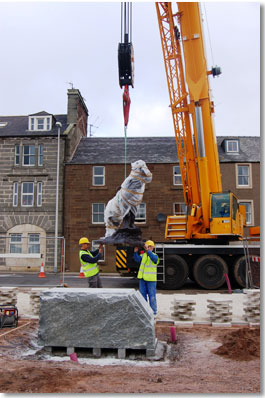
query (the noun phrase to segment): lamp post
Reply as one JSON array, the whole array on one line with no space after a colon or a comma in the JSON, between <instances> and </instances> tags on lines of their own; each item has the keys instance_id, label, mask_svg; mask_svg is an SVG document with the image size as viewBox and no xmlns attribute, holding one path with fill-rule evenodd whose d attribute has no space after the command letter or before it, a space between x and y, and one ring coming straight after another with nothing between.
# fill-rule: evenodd
<instances>
[{"instance_id":1,"label":"lamp post","mask_svg":"<svg viewBox=\"0 0 265 398\"><path fill-rule=\"evenodd\" d=\"M57 165L56 184L56 201L55 220L55 237L54 256L54 272L57 272L57 260L58 232L58 218L59 190L59 172L60 144L60 132L62 125L60 122L56 122L56 126L58 127L58 135L57 160Z\"/></svg>"}]
</instances>

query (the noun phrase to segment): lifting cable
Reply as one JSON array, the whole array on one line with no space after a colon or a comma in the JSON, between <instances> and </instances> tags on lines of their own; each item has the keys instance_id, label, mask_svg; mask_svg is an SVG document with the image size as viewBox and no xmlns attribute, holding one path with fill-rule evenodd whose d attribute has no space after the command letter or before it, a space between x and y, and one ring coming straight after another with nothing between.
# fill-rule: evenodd
<instances>
[{"instance_id":1,"label":"lifting cable","mask_svg":"<svg viewBox=\"0 0 265 398\"><path fill-rule=\"evenodd\" d=\"M118 56L119 78L119 83L121 88L124 87L123 98L124 129L124 138L125 144L124 149L125 177L126 179L127 149L127 129L129 118L130 103L129 88L130 84L133 88L134 76L134 70L133 61L134 63L133 46L131 41L132 31L132 3L125 2L121 4L121 41L118 48Z\"/></svg>"}]
</instances>

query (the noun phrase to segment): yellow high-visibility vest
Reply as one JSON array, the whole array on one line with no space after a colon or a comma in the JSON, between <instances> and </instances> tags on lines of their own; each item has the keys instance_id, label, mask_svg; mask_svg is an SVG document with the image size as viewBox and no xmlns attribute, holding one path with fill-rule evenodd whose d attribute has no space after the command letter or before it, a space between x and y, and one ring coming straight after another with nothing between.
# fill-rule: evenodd
<instances>
[{"instance_id":1,"label":"yellow high-visibility vest","mask_svg":"<svg viewBox=\"0 0 265 398\"><path fill-rule=\"evenodd\" d=\"M148 253L145 253L141 256L142 258L140 266L137 277L139 279L143 279L146 281L157 281L157 266L159 263L159 257L157 263L155 264L147 254Z\"/></svg>"},{"instance_id":2,"label":"yellow high-visibility vest","mask_svg":"<svg viewBox=\"0 0 265 398\"><path fill-rule=\"evenodd\" d=\"M82 258L81 258L83 254L87 254L93 257L91 253L88 251L80 250L79 255L80 261L85 277L90 277L95 275L99 272L99 268L97 264L98 263L88 263L82 260Z\"/></svg>"}]
</instances>

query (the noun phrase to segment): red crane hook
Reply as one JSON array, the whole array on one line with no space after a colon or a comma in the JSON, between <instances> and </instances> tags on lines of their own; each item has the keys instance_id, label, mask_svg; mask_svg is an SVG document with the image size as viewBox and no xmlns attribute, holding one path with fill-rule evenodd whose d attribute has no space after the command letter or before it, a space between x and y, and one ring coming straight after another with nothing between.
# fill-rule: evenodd
<instances>
[{"instance_id":1,"label":"red crane hook","mask_svg":"<svg viewBox=\"0 0 265 398\"><path fill-rule=\"evenodd\" d=\"M128 84L124 86L123 99L123 105L124 123L125 127L127 127L129 119L129 114L131 99L130 101L129 90Z\"/></svg>"}]
</instances>

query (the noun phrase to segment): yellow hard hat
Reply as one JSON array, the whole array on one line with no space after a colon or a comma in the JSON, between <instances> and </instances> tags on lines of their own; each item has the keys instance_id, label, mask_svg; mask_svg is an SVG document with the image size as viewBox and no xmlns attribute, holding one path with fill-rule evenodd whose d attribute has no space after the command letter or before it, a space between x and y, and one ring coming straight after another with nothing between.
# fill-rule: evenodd
<instances>
[{"instance_id":1,"label":"yellow hard hat","mask_svg":"<svg viewBox=\"0 0 265 398\"><path fill-rule=\"evenodd\" d=\"M146 247L147 246L150 246L155 247L155 243L151 240L149 240L145 242Z\"/></svg>"},{"instance_id":2,"label":"yellow hard hat","mask_svg":"<svg viewBox=\"0 0 265 398\"><path fill-rule=\"evenodd\" d=\"M87 239L89 238L84 237L79 240L79 245L86 243L90 243L91 242Z\"/></svg>"}]
</instances>

